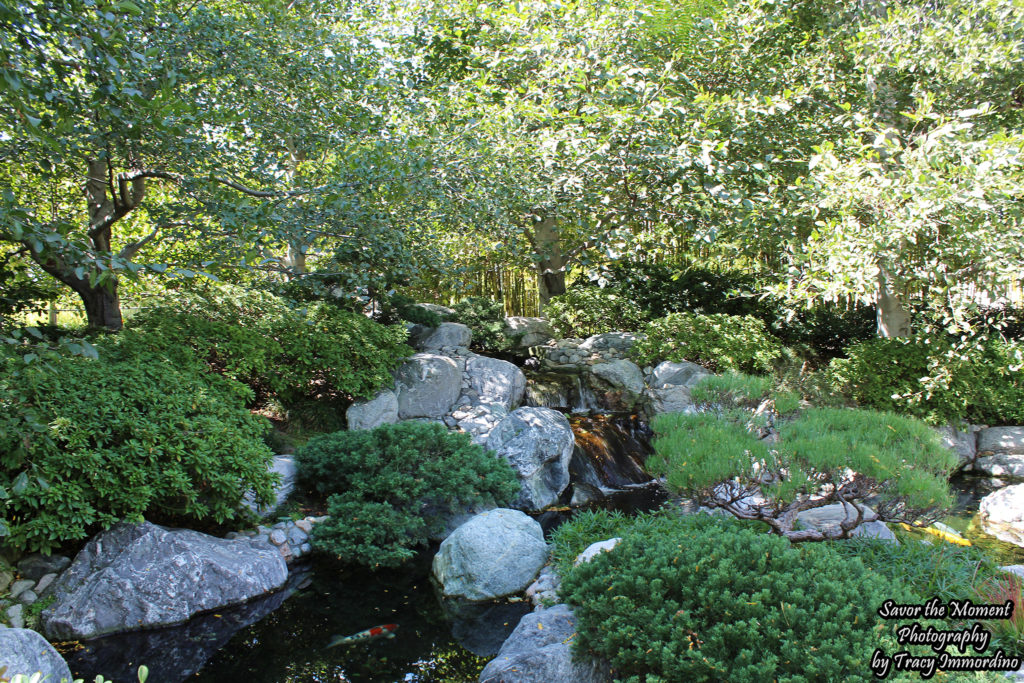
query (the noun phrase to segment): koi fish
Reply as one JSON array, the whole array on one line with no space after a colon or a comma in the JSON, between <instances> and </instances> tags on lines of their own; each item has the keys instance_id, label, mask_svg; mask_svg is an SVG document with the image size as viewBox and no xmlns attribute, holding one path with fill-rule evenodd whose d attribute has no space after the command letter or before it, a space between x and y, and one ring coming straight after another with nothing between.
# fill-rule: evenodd
<instances>
[{"instance_id":1,"label":"koi fish","mask_svg":"<svg viewBox=\"0 0 1024 683\"><path fill-rule=\"evenodd\" d=\"M327 646L327 648L343 645L348 645L358 642L372 640L380 637L393 638L398 627L398 624L386 624L371 628L349 636L335 636Z\"/></svg>"}]
</instances>

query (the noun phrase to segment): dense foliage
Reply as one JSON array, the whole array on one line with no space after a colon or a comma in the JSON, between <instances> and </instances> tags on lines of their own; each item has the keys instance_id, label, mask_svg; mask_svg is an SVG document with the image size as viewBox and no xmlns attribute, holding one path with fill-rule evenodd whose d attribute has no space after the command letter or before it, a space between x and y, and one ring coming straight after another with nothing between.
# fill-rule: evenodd
<instances>
[{"instance_id":1,"label":"dense foliage","mask_svg":"<svg viewBox=\"0 0 1024 683\"><path fill-rule=\"evenodd\" d=\"M406 333L402 326L385 327L360 314L352 313L325 302L313 302L302 306L260 290L223 286L197 294L179 293L174 302L150 308L132 320L132 327L140 331L138 342L167 353L189 347L214 371L248 384L259 398L275 397L287 406L315 398L368 397L391 380L391 372L412 350L404 344Z\"/></svg>"},{"instance_id":2,"label":"dense foliage","mask_svg":"<svg viewBox=\"0 0 1024 683\"><path fill-rule=\"evenodd\" d=\"M961 342L944 337L917 337L907 339L873 339L847 348L848 359L835 359L830 366L830 375L836 387L863 406L906 414L938 424L963 420L983 424L1018 424L1024 421L1024 387L1019 370L1022 362L1020 343L1008 343L996 338Z\"/></svg>"},{"instance_id":3,"label":"dense foliage","mask_svg":"<svg viewBox=\"0 0 1024 683\"><path fill-rule=\"evenodd\" d=\"M452 320L463 324L470 328L472 335L472 346L480 352L499 352L509 349L515 341L505 333L505 314L503 305L499 302L485 297L470 297L459 302L453 306L454 313Z\"/></svg>"},{"instance_id":4,"label":"dense foliage","mask_svg":"<svg viewBox=\"0 0 1024 683\"><path fill-rule=\"evenodd\" d=\"M766 307L757 296L758 282L751 274L732 270L717 270L695 266L675 268L665 264L633 261L612 264L607 274L608 286L620 296L638 306L648 319L660 318L670 313L688 312L705 314L718 313L733 315L758 315Z\"/></svg>"},{"instance_id":5,"label":"dense foliage","mask_svg":"<svg viewBox=\"0 0 1024 683\"><path fill-rule=\"evenodd\" d=\"M648 318L635 302L612 289L587 287L571 289L563 295L553 297L543 310L558 338L584 338L597 334L618 331L635 331L640 329Z\"/></svg>"},{"instance_id":6,"label":"dense foliage","mask_svg":"<svg viewBox=\"0 0 1024 683\"><path fill-rule=\"evenodd\" d=\"M711 413L659 415L654 421L656 453L646 461L650 472L665 476L668 487L709 506L721 508L737 518L762 520L793 541L821 540L838 536L845 537L865 520L862 512L851 507L847 519L831 530L795 529L796 516L800 511L832 503L862 501L874 495L872 505L882 519L912 523L922 519L934 519L953 504L945 479L958 463L957 456L941 445L938 435L923 422L891 414L860 410L817 408L804 411L795 418L778 422L779 442L768 444L751 431L742 412L732 418Z\"/></svg>"},{"instance_id":7,"label":"dense foliage","mask_svg":"<svg viewBox=\"0 0 1024 683\"><path fill-rule=\"evenodd\" d=\"M769 373L781 351L779 343L767 332L763 322L751 316L735 316L720 314L701 315L686 313L673 313L649 323L643 330L645 337L637 341L630 350L631 357L641 366L657 364L662 361L689 361L702 365L712 371L734 370L744 372Z\"/></svg>"},{"instance_id":8,"label":"dense foliage","mask_svg":"<svg viewBox=\"0 0 1024 683\"><path fill-rule=\"evenodd\" d=\"M753 681L873 680L868 663L876 647L892 652L896 643L875 612L885 599L907 602L912 596L898 584L887 582L855 559L844 558L824 547L793 547L785 540L709 515L694 515L679 519L666 518L652 528L626 535L616 548L566 573L560 592L575 609L578 620L577 650L607 659L624 681Z\"/></svg>"},{"instance_id":9,"label":"dense foliage","mask_svg":"<svg viewBox=\"0 0 1024 683\"><path fill-rule=\"evenodd\" d=\"M403 422L365 431L344 431L318 436L296 452L300 481L317 494L326 498L329 521L316 526L312 539L317 548L353 562L372 566L395 566L413 556L415 548L440 531L448 517L478 502L501 505L509 502L520 486L509 464L471 441L467 434L450 432L438 423Z\"/></svg>"},{"instance_id":10,"label":"dense foliage","mask_svg":"<svg viewBox=\"0 0 1024 683\"><path fill-rule=\"evenodd\" d=\"M233 380L208 373L198 361L179 354L173 362L115 339L101 344L100 358L59 357L26 366L19 357L4 355L0 369L0 504L6 541L18 549L49 551L67 541L78 540L125 517L138 517L153 512L195 520L210 519L221 522L235 517L243 494L253 488L262 502L272 495L267 467L271 454L261 440L268 426L244 408L250 390Z\"/></svg>"}]
</instances>

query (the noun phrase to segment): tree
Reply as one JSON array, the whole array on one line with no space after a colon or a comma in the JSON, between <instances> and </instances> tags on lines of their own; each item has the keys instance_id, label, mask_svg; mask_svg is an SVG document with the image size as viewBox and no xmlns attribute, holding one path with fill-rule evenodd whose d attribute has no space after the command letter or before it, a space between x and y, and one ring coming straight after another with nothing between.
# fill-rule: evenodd
<instances>
[{"instance_id":1,"label":"tree","mask_svg":"<svg viewBox=\"0 0 1024 683\"><path fill-rule=\"evenodd\" d=\"M176 270L182 275L220 264L277 263L280 244L291 245L290 264L302 271L301 254L318 239L350 240L384 248L393 241L377 227L368 235L360 232L357 211L389 166L332 155L354 131L374 129L380 119L363 91L376 53L369 41L349 33L344 12L315 2L297 6L283 2L184 4L162 1L31 1L1 6L0 77L6 96L0 119L0 155L7 163L3 173L7 183L0 206L0 240L21 244L39 267L81 296L90 326L117 330L122 324L118 287L120 278L174 271L167 263L146 263L142 256L160 242L189 242L201 263ZM316 158L318 173L304 174L304 162ZM307 178L321 181L316 187L301 184ZM347 164L358 172L335 173Z\"/></svg>"},{"instance_id":2,"label":"tree","mask_svg":"<svg viewBox=\"0 0 1024 683\"><path fill-rule=\"evenodd\" d=\"M778 442L765 443L746 425L750 414L724 419L709 413L660 415L655 421L655 453L648 461L649 472L665 475L667 487L704 505L721 509L738 518L765 522L776 533L796 542L845 538L871 517L863 501L870 498L881 521L926 524L940 517L952 504L946 479L957 463L957 456L942 446L936 433L922 422L886 413L840 409L811 409L798 416L778 423ZM802 529L797 526L799 513L837 503L843 504L844 518L834 527Z\"/></svg>"}]
</instances>

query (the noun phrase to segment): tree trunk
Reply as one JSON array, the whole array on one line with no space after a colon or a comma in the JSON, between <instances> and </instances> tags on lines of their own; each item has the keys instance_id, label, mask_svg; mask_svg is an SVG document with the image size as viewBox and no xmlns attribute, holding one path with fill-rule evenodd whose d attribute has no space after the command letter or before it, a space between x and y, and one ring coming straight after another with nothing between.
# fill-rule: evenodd
<instances>
[{"instance_id":1,"label":"tree trunk","mask_svg":"<svg viewBox=\"0 0 1024 683\"><path fill-rule=\"evenodd\" d=\"M538 277L538 287L541 306L547 305L552 297L564 294L566 290L566 274L567 260L561 248L560 236L557 230L555 217L546 217L532 225L531 243L538 258L535 266Z\"/></svg>"},{"instance_id":2,"label":"tree trunk","mask_svg":"<svg viewBox=\"0 0 1024 683\"><path fill-rule=\"evenodd\" d=\"M123 322L116 280L105 286L74 288L82 300L85 308L89 328L100 328L112 331L119 331L123 326Z\"/></svg>"},{"instance_id":3,"label":"tree trunk","mask_svg":"<svg viewBox=\"0 0 1024 683\"><path fill-rule=\"evenodd\" d=\"M295 243L289 243L287 253L284 262L285 266L289 269L289 274L291 277L306 274L306 256L303 245Z\"/></svg>"},{"instance_id":4,"label":"tree trunk","mask_svg":"<svg viewBox=\"0 0 1024 683\"><path fill-rule=\"evenodd\" d=\"M887 338L896 337L908 337L910 333L910 315L897 293L893 292L890 287L891 276L884 266L879 265L878 278L879 285L876 314L877 320L877 332L879 337Z\"/></svg>"}]
</instances>

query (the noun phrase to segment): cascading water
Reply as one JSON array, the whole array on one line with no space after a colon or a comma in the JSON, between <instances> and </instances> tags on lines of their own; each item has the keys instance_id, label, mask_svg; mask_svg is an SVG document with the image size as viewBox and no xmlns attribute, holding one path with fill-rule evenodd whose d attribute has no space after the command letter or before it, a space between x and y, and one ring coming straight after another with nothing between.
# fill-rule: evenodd
<instances>
[{"instance_id":1,"label":"cascading water","mask_svg":"<svg viewBox=\"0 0 1024 683\"><path fill-rule=\"evenodd\" d=\"M649 484L653 478L645 471L644 464L652 450L649 443L650 431L637 415L605 415L577 416L569 418L576 438L576 448L570 464L570 473L574 488L572 503L578 505L624 490Z\"/></svg>"},{"instance_id":2,"label":"cascading water","mask_svg":"<svg viewBox=\"0 0 1024 683\"><path fill-rule=\"evenodd\" d=\"M598 399L581 374L565 372L548 372L528 375L524 405L528 406L543 407L566 411L573 413L591 412L599 409Z\"/></svg>"}]
</instances>

